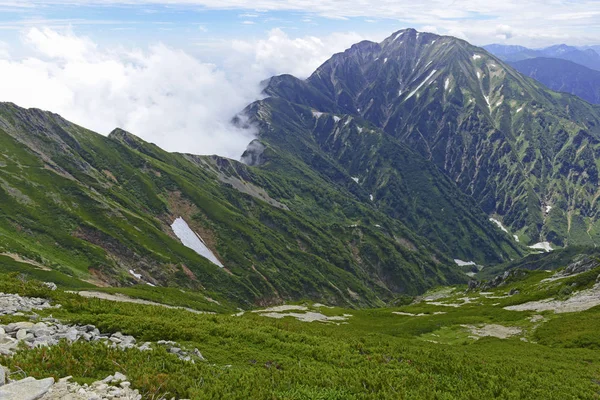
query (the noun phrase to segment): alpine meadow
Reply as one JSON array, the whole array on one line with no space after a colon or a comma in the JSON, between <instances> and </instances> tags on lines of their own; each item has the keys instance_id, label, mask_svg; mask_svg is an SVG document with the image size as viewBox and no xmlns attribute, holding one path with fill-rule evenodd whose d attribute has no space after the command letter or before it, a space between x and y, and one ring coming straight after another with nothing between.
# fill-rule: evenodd
<instances>
[{"instance_id":1,"label":"alpine meadow","mask_svg":"<svg viewBox=\"0 0 600 400\"><path fill-rule=\"evenodd\" d=\"M0 63L0 400L339 399L599 399L600 393L600 37L597 5L582 1L547 3L534 0L497 5L433 0L430 9L401 0L369 5L356 1L224 1L83 1L79 2L30 0L2 5Z\"/></svg>"}]
</instances>

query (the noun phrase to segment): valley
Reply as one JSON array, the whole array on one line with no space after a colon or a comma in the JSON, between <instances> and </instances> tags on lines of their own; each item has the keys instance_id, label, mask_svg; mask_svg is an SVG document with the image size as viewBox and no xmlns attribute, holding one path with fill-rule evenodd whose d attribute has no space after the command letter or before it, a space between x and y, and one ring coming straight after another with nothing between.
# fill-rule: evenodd
<instances>
[{"instance_id":1,"label":"valley","mask_svg":"<svg viewBox=\"0 0 600 400\"><path fill-rule=\"evenodd\" d=\"M234 116L230 124L254 137L239 159L167 151L120 127L104 136L48 111L0 102L0 398L9 400L172 399L596 399L600 393L600 249L598 161L600 157L600 107L571 94L556 92L516 70L506 59L454 37L403 29L379 42L361 41L328 59L306 79L277 74L264 82L262 95ZM527 54L527 49L491 48L498 54Z\"/></svg>"}]
</instances>

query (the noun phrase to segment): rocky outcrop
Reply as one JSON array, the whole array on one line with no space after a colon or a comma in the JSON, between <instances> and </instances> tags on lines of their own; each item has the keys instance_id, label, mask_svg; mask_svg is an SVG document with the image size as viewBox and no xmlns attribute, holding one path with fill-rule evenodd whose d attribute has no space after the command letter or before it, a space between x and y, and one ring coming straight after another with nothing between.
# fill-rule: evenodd
<instances>
[{"instance_id":1,"label":"rocky outcrop","mask_svg":"<svg viewBox=\"0 0 600 400\"><path fill-rule=\"evenodd\" d=\"M34 310L40 310L52 308L48 300L40 298L36 298L30 297L26 298L22 297L17 294L10 294L0 293L0 316L5 315L17 315L33 311Z\"/></svg>"},{"instance_id":2,"label":"rocky outcrop","mask_svg":"<svg viewBox=\"0 0 600 400\"><path fill-rule=\"evenodd\" d=\"M54 383L54 379L52 378L37 380L31 377L27 377L27 378L5 385L0 388L0 399L7 400L37 400L43 397Z\"/></svg>"},{"instance_id":3,"label":"rocky outcrop","mask_svg":"<svg viewBox=\"0 0 600 400\"><path fill-rule=\"evenodd\" d=\"M572 263L568 265L562 273L562 275L567 276L573 275L589 271L600 266L600 262L597 258L587 257Z\"/></svg>"},{"instance_id":4,"label":"rocky outcrop","mask_svg":"<svg viewBox=\"0 0 600 400\"><path fill-rule=\"evenodd\" d=\"M475 280L471 280L468 284L468 291L481 290L488 290L503 286L518 279L527 275L526 271L519 269L511 269L513 270L505 271L502 275L498 275L491 280L486 282L487 281L480 282ZM508 295L513 295L518 293L518 291L512 291Z\"/></svg>"},{"instance_id":5,"label":"rocky outcrop","mask_svg":"<svg viewBox=\"0 0 600 400\"><path fill-rule=\"evenodd\" d=\"M99 400L103 399L122 400L141 400L142 397L137 389L130 389L131 384L126 376L118 372L100 381L95 382L90 385L79 385L78 383L70 382L71 377L67 377L60 379L56 384L53 378L37 379L29 377L5 385L0 388L0 399L5 400ZM4 369L0 365L0 370Z\"/></svg>"},{"instance_id":6,"label":"rocky outcrop","mask_svg":"<svg viewBox=\"0 0 600 400\"><path fill-rule=\"evenodd\" d=\"M112 334L102 333L93 325L66 325L53 318L45 318L40 322L18 322L0 326L0 354L11 355L16 351L20 342L24 342L30 348L50 346L58 344L60 340L67 340L68 342L85 341L89 342L100 341L111 347L123 349L137 348L141 351L149 351L153 349L153 344L149 341L138 346L135 337L117 332ZM184 350L176 342L168 341L159 341L154 345L164 347L171 353L186 361L194 362L198 360L205 361L198 349Z\"/></svg>"}]
</instances>

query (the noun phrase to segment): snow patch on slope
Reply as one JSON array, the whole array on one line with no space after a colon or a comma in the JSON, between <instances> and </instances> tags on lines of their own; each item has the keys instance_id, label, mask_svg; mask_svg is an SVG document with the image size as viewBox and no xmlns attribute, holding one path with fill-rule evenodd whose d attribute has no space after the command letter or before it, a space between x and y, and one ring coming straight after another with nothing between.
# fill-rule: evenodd
<instances>
[{"instance_id":1,"label":"snow patch on slope","mask_svg":"<svg viewBox=\"0 0 600 400\"><path fill-rule=\"evenodd\" d=\"M129 273L138 279L141 279L143 275L135 273L133 269L132 271L130 268Z\"/></svg>"},{"instance_id":2,"label":"snow patch on slope","mask_svg":"<svg viewBox=\"0 0 600 400\"><path fill-rule=\"evenodd\" d=\"M183 218L179 217L173 223L171 227L176 236L179 238L183 245L193 250L198 254L207 259L216 265L222 268L225 266L218 260L214 254L204 243L200 236L193 231L191 229Z\"/></svg>"},{"instance_id":3,"label":"snow patch on slope","mask_svg":"<svg viewBox=\"0 0 600 400\"><path fill-rule=\"evenodd\" d=\"M407 100L411 98L424 84L428 82L433 75L438 71L434 69L427 77L424 81L421 82L416 89L409 94L405 100Z\"/></svg>"},{"instance_id":4,"label":"snow patch on slope","mask_svg":"<svg viewBox=\"0 0 600 400\"><path fill-rule=\"evenodd\" d=\"M465 261L458 259L454 259L454 262L459 266L473 266L477 264L473 261Z\"/></svg>"},{"instance_id":5,"label":"snow patch on slope","mask_svg":"<svg viewBox=\"0 0 600 400\"><path fill-rule=\"evenodd\" d=\"M508 231L503 225L500 221L493 218L489 218L490 221L497 225L500 229L506 233L510 233Z\"/></svg>"},{"instance_id":6,"label":"snow patch on slope","mask_svg":"<svg viewBox=\"0 0 600 400\"><path fill-rule=\"evenodd\" d=\"M476 60L481 58L481 55L477 54L473 54L472 58L474 59L472 60Z\"/></svg>"},{"instance_id":7,"label":"snow patch on slope","mask_svg":"<svg viewBox=\"0 0 600 400\"><path fill-rule=\"evenodd\" d=\"M550 243L548 242L540 242L528 247L532 249L538 249L543 250L547 252L549 252L553 250Z\"/></svg>"}]
</instances>

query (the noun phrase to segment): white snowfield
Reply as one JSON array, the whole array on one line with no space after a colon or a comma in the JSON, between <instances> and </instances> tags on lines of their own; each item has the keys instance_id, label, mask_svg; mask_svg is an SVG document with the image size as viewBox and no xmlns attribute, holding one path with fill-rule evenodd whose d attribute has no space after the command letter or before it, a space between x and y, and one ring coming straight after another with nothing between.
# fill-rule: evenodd
<instances>
[{"instance_id":1,"label":"white snowfield","mask_svg":"<svg viewBox=\"0 0 600 400\"><path fill-rule=\"evenodd\" d=\"M458 259L454 259L454 262L459 266L468 266L475 265L477 264L473 261L465 261Z\"/></svg>"},{"instance_id":2,"label":"white snowfield","mask_svg":"<svg viewBox=\"0 0 600 400\"><path fill-rule=\"evenodd\" d=\"M409 99L415 94L416 94L419 89L430 80L430 78L438 71L434 69L431 72L424 81L421 82L414 91L411 92L405 100L405 101Z\"/></svg>"},{"instance_id":3,"label":"white snowfield","mask_svg":"<svg viewBox=\"0 0 600 400\"><path fill-rule=\"evenodd\" d=\"M489 218L490 221L497 225L500 229L506 233L510 233L508 231L499 220L493 218Z\"/></svg>"},{"instance_id":4,"label":"white snowfield","mask_svg":"<svg viewBox=\"0 0 600 400\"><path fill-rule=\"evenodd\" d=\"M549 252L553 250L550 243L548 242L540 242L528 247L532 249L538 249L543 250L547 252Z\"/></svg>"},{"instance_id":5,"label":"white snowfield","mask_svg":"<svg viewBox=\"0 0 600 400\"><path fill-rule=\"evenodd\" d=\"M218 260L214 254L204 243L201 237L193 231L190 228L183 218L179 217L173 223L171 227L176 236L179 238L183 245L193 250L219 267L224 268L224 265Z\"/></svg>"},{"instance_id":6,"label":"white snowfield","mask_svg":"<svg viewBox=\"0 0 600 400\"><path fill-rule=\"evenodd\" d=\"M131 268L129 271L131 275L132 275L138 279L141 279L142 277L142 275L140 274L135 273L133 269L132 271Z\"/></svg>"}]
</instances>

